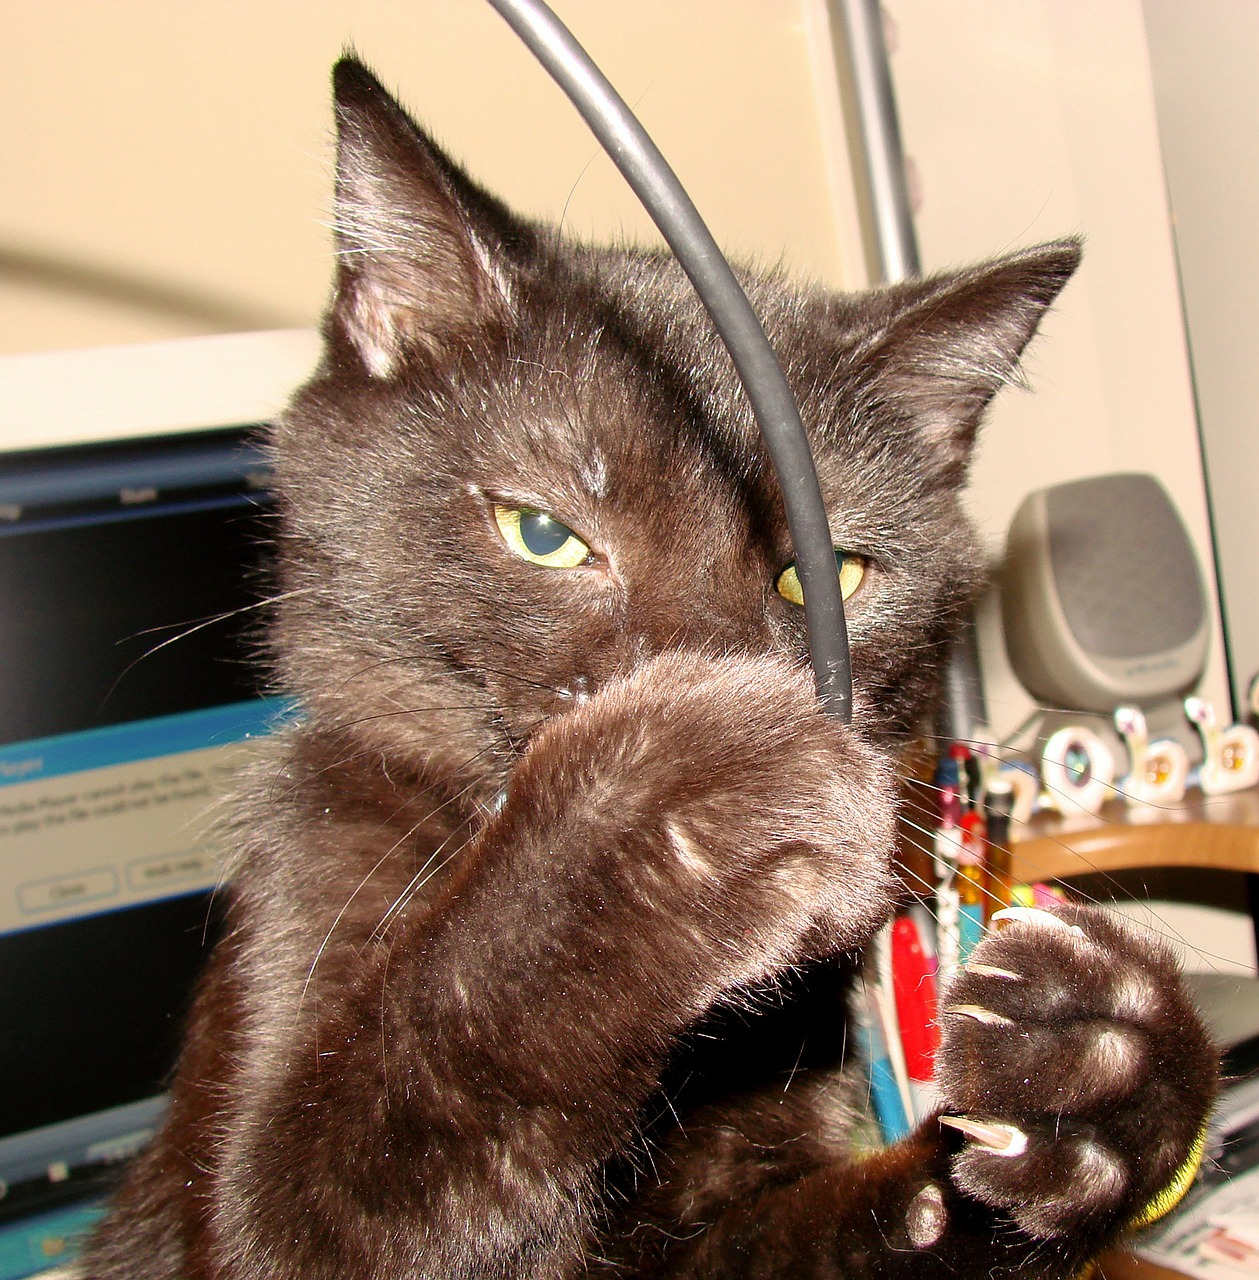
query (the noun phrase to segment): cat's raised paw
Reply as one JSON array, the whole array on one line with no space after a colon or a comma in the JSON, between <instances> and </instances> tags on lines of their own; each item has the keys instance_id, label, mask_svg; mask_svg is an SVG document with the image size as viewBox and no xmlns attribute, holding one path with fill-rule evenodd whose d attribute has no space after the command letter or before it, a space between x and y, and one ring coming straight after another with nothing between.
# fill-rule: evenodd
<instances>
[{"instance_id":1,"label":"cat's raised paw","mask_svg":"<svg viewBox=\"0 0 1259 1280\"><path fill-rule=\"evenodd\" d=\"M963 1193L1010 1216L1021 1229L1038 1238L1056 1237L1082 1228L1099 1230L1140 1220L1183 1181L1196 1160L1215 1085L1218 1058L1166 947L1146 931L1101 910L1066 904L1055 912L1009 910L998 915L998 931L981 944L942 999L942 1037L937 1073L944 1113L940 1120L960 1144L952 1164L954 1182Z\"/></svg>"},{"instance_id":2,"label":"cat's raised paw","mask_svg":"<svg viewBox=\"0 0 1259 1280\"><path fill-rule=\"evenodd\" d=\"M690 959L676 968L692 985L679 996L688 1020L727 990L764 977L802 958L863 945L891 892L895 773L886 755L822 712L810 675L801 665L766 656L721 657L671 652L643 661L540 729L516 770L512 791L530 797L524 806L509 800L501 824L545 820L538 875L559 877L558 897L571 901L573 883L585 875L602 902L598 927L608 929L607 952L623 953L617 939L651 916L661 949ZM514 841L512 859L519 866L521 840ZM540 806L538 794L556 798Z\"/></svg>"}]
</instances>

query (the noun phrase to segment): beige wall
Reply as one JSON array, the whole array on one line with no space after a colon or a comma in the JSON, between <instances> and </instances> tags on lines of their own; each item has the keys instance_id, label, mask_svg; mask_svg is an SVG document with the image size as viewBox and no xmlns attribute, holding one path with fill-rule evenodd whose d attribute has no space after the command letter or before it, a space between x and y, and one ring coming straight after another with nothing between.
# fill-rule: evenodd
<instances>
[{"instance_id":1,"label":"beige wall","mask_svg":"<svg viewBox=\"0 0 1259 1280\"><path fill-rule=\"evenodd\" d=\"M4 179L0 186L0 352L149 340L193 334L314 324L328 288L330 155L329 66L350 43L481 179L528 212L558 218L582 235L643 237L652 234L645 216L567 102L484 0L45 0L7 4L0 53L0 126ZM818 0L562 0L556 6L653 132L723 245L837 284L863 281L823 3Z\"/></svg>"},{"instance_id":2,"label":"beige wall","mask_svg":"<svg viewBox=\"0 0 1259 1280\"><path fill-rule=\"evenodd\" d=\"M1215 526L1237 704L1243 706L1248 684L1259 677L1259 572L1254 568L1259 542L1259 169L1259 106L1254 83L1259 63L1259 6L1252 0L1144 0L1155 95L1172 209Z\"/></svg>"},{"instance_id":3,"label":"beige wall","mask_svg":"<svg viewBox=\"0 0 1259 1280\"><path fill-rule=\"evenodd\" d=\"M1140 0L886 0L898 35L892 61L906 149L914 161L923 195L917 221L925 270L1078 231L1086 236L1085 261L1025 362L1034 393L1005 392L996 403L975 468L971 503L995 556L1000 553L1011 515L1027 492L1074 478L1114 471L1149 471L1160 477L1183 515L1208 578L1212 578L1212 545ZM1010 672L994 608L983 619L982 645L991 719L1002 732L1017 726L1033 705ZM1217 628L1201 689L1208 697L1226 699L1221 636Z\"/></svg>"}]
</instances>

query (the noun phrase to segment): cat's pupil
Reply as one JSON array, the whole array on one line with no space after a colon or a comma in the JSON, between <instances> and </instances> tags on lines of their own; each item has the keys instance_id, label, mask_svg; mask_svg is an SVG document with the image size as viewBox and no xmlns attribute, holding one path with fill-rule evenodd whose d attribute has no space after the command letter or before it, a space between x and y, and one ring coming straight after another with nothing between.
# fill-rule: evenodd
<instances>
[{"instance_id":1,"label":"cat's pupil","mask_svg":"<svg viewBox=\"0 0 1259 1280\"><path fill-rule=\"evenodd\" d=\"M531 553L538 556L547 556L559 550L574 535L570 529L544 512L528 510L521 510L519 517L519 531L522 542Z\"/></svg>"}]
</instances>

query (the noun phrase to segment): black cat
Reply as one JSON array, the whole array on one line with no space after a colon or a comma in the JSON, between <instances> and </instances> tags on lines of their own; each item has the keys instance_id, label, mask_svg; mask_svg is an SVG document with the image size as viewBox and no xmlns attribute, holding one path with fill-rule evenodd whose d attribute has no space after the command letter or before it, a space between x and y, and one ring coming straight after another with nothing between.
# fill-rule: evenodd
<instances>
[{"instance_id":1,"label":"black cat","mask_svg":"<svg viewBox=\"0 0 1259 1280\"><path fill-rule=\"evenodd\" d=\"M890 911L898 752L935 698L944 646L981 580L979 553L957 502L979 419L1080 258L1070 240L959 273L851 298L798 290L777 278L746 278L811 432L848 598L857 690L851 730L822 716L805 662L805 633L779 493L740 390L690 287L667 256L576 247L510 213L435 148L357 62L337 66L339 261L320 368L275 427L282 581L273 659L306 710L242 788L229 924L196 1003L165 1129L136 1166L84 1262L96 1278L316 1278L660 1276L1072 1276L1189 1168L1213 1090L1215 1058L1165 953L1145 937L1082 907L1012 925L986 942L945 1002L940 1078L944 1111L980 1125L965 1134L932 1118L900 1145L863 1155L849 1137L855 1087L842 1067L844 966Z\"/></svg>"}]
</instances>

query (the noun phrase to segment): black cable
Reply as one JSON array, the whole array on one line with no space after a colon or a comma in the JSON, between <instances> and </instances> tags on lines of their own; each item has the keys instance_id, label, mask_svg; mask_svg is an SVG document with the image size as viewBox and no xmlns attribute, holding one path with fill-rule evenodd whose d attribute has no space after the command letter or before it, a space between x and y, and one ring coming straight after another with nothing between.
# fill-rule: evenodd
<instances>
[{"instance_id":1,"label":"black cable","mask_svg":"<svg viewBox=\"0 0 1259 1280\"><path fill-rule=\"evenodd\" d=\"M703 221L666 161L624 102L567 29L541 0L489 0L564 90L654 220L699 294L734 362L773 463L782 493L804 599L810 651L819 696L828 711L847 723L852 715L852 684L848 640L831 533L805 431L788 384L751 305Z\"/></svg>"}]
</instances>

